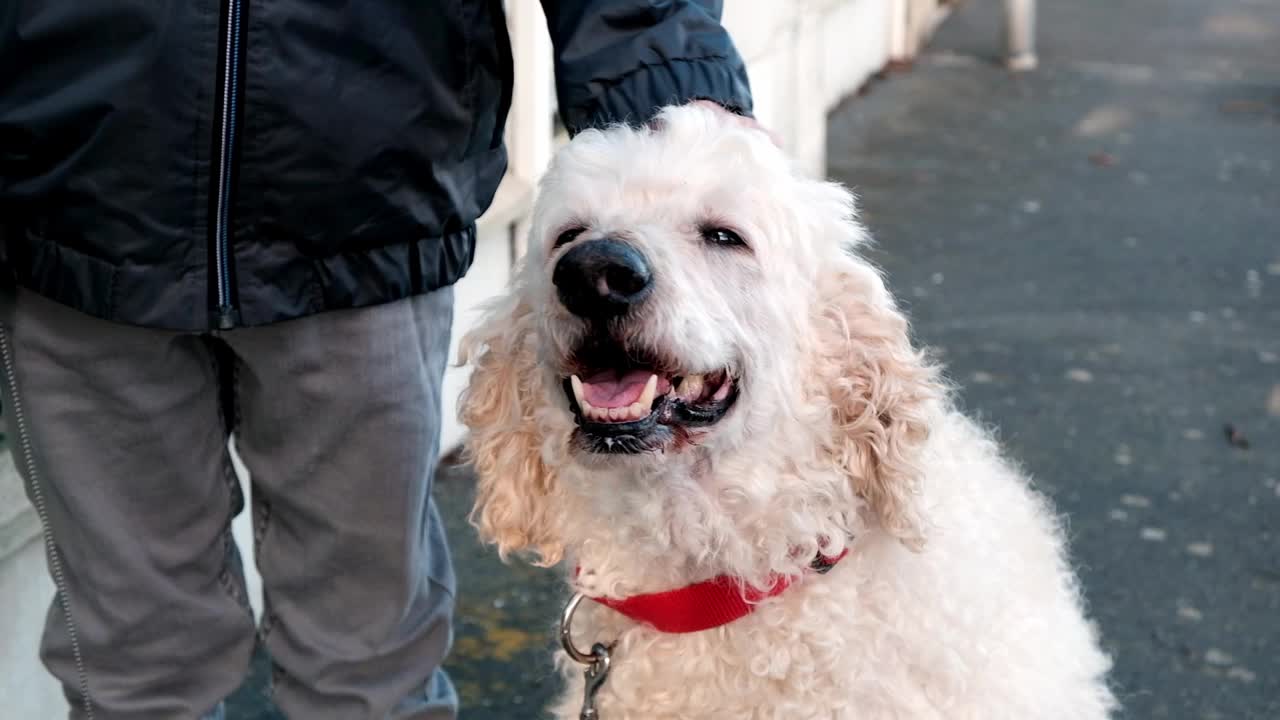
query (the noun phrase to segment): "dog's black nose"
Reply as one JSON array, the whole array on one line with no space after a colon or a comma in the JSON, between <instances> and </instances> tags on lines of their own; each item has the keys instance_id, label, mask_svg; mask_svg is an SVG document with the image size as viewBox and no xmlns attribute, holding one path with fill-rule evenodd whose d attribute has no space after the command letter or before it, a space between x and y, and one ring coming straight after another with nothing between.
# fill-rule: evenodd
<instances>
[{"instance_id":1,"label":"dog's black nose","mask_svg":"<svg viewBox=\"0 0 1280 720\"><path fill-rule=\"evenodd\" d=\"M653 284L652 272L645 258L638 250L622 242L608 238L584 242L568 251L557 263L552 278L561 302L575 315L588 318L606 318L618 316L637 306L650 294Z\"/></svg>"}]
</instances>

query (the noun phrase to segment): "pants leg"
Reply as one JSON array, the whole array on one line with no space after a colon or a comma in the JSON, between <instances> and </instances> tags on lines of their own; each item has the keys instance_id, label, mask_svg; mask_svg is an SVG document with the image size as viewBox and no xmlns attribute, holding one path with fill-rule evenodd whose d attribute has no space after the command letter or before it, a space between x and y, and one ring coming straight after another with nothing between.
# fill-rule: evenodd
<instances>
[{"instance_id":1,"label":"pants leg","mask_svg":"<svg viewBox=\"0 0 1280 720\"><path fill-rule=\"evenodd\" d=\"M228 526L239 504L219 412L216 374L210 352L199 338L108 323L83 315L23 290L0 297L0 344L4 397L15 461L43 523L49 566L58 590L47 618L41 653L46 666L64 685L73 718L146 720L201 717L241 684L254 646L254 627Z\"/></svg>"},{"instance_id":2,"label":"pants leg","mask_svg":"<svg viewBox=\"0 0 1280 720\"><path fill-rule=\"evenodd\" d=\"M438 453L442 378L448 351L453 295L450 289L377 307L333 312L265 327L234 330L221 335L237 356L237 448L253 480L257 544L265 598L262 636L274 663L273 682L275 701L289 717L310 720L450 720L456 716L456 695L440 667L450 646L454 580L443 529L429 496Z\"/></svg>"}]
</instances>

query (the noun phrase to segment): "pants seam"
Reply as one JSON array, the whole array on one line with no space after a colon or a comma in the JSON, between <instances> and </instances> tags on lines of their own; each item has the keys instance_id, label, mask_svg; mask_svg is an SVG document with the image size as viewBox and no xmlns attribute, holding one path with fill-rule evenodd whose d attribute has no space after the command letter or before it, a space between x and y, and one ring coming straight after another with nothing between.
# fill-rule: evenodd
<instances>
[{"instance_id":1,"label":"pants seam","mask_svg":"<svg viewBox=\"0 0 1280 720\"><path fill-rule=\"evenodd\" d=\"M41 525L43 542L56 589L56 601L61 608L77 672L80 700L87 720L95 720L94 707L89 691L89 680L71 608L70 594L67 590L62 557L53 534L38 470L33 442L27 430L22 400L18 384L8 329L0 322L0 352L10 394L9 401L14 417L14 426L22 459L22 466Z\"/></svg>"}]
</instances>

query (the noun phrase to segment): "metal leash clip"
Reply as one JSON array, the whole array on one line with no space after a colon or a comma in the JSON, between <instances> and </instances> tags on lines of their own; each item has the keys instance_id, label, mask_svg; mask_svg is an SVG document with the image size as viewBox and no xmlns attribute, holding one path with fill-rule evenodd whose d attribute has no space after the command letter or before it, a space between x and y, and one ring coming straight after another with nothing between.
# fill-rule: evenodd
<instances>
[{"instance_id":1,"label":"metal leash clip","mask_svg":"<svg viewBox=\"0 0 1280 720\"><path fill-rule=\"evenodd\" d=\"M584 597L583 593L577 593L569 601L563 613L560 624L560 640L562 646L571 659L588 667L584 672L585 686L582 709L579 716L580 720L599 720L599 714L595 707L595 698L607 679L611 668L610 646L597 642L592 647L590 653L583 653L574 644L571 637L571 629L573 616Z\"/></svg>"}]
</instances>

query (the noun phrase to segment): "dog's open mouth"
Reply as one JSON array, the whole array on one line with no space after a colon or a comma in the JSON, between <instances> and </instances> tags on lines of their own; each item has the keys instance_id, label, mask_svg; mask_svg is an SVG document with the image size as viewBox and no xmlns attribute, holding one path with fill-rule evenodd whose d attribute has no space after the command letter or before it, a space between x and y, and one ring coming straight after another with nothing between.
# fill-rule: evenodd
<instances>
[{"instance_id":1,"label":"dog's open mouth","mask_svg":"<svg viewBox=\"0 0 1280 720\"><path fill-rule=\"evenodd\" d=\"M563 379L564 389L579 427L576 437L581 447L589 452L630 454L662 450L674 441L689 441L693 436L693 429L710 427L724 417L737 399L739 382L728 369L704 373L682 372L652 357L599 346L580 351L576 358L577 372Z\"/></svg>"}]
</instances>

